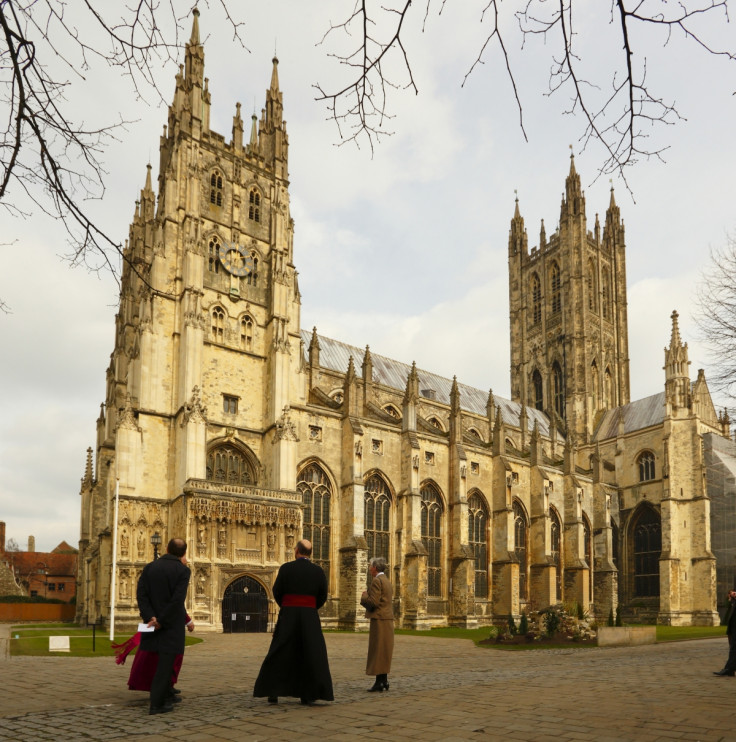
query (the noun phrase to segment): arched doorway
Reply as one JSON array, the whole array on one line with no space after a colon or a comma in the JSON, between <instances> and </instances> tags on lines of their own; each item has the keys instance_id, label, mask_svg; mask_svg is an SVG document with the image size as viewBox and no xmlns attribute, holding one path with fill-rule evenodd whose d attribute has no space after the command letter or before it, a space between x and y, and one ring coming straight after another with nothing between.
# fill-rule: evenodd
<instances>
[{"instance_id":1,"label":"arched doorway","mask_svg":"<svg viewBox=\"0 0 736 742\"><path fill-rule=\"evenodd\" d=\"M268 628L269 598L263 585L252 577L242 576L233 581L225 590L222 602L222 620L224 633L265 632Z\"/></svg>"}]
</instances>

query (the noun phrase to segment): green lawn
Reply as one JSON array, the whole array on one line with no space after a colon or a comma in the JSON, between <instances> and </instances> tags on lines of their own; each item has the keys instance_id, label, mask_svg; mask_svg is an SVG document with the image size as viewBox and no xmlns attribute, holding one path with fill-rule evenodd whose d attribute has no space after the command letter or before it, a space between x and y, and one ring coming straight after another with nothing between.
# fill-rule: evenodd
<instances>
[{"instance_id":1,"label":"green lawn","mask_svg":"<svg viewBox=\"0 0 736 742\"><path fill-rule=\"evenodd\" d=\"M657 625L657 642L677 641L706 638L722 637L726 637L726 626L720 626L710 627L704 626L681 627Z\"/></svg>"},{"instance_id":2,"label":"green lawn","mask_svg":"<svg viewBox=\"0 0 736 742\"><path fill-rule=\"evenodd\" d=\"M36 656L87 657L110 656L114 655L109 638L109 632L100 628L96 629L95 644L95 652L92 648L93 642L92 627L79 626L72 624L59 624L31 625L25 624L12 627L10 633L10 655L15 656ZM49 652L49 636L70 636L70 652ZM186 645L199 644L203 639L186 635ZM115 635L115 643L126 641L131 634Z\"/></svg>"}]
</instances>

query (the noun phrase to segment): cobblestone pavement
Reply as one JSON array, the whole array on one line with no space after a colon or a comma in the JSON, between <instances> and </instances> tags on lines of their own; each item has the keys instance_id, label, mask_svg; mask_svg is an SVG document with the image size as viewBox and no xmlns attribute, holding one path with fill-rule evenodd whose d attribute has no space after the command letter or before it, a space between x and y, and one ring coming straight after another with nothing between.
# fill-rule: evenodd
<instances>
[{"instance_id":1,"label":"cobblestone pavement","mask_svg":"<svg viewBox=\"0 0 736 742\"><path fill-rule=\"evenodd\" d=\"M336 701L306 708L295 699L282 699L275 707L252 697L253 683L271 638L265 634L203 634L204 643L188 648L179 681L183 700L170 714L148 717L147 694L127 691L128 666L116 666L112 658L10 658L0 663L4 680L0 698L0 742L103 740L109 742L144 740L148 742L300 739L305 740L458 740L610 741L698 740L705 742L736 739L736 679L711 675L724 664L728 641L724 638L630 648L580 649L514 652L477 648L470 641L397 636L389 693L366 694L372 680L363 675L367 635L326 634Z\"/></svg>"}]
</instances>

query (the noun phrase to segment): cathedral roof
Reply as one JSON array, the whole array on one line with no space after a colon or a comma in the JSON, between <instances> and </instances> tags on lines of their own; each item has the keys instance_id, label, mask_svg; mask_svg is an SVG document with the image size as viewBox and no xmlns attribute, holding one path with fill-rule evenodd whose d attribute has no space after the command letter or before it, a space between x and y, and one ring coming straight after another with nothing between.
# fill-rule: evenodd
<instances>
[{"instance_id":1,"label":"cathedral roof","mask_svg":"<svg viewBox=\"0 0 736 742\"><path fill-rule=\"evenodd\" d=\"M603 440L617 437L618 433L619 422L623 419L624 433L628 433L645 428L661 424L665 416L665 391L656 394L607 411L603 417L594 436L594 440Z\"/></svg>"},{"instance_id":2,"label":"cathedral roof","mask_svg":"<svg viewBox=\"0 0 736 742\"><path fill-rule=\"evenodd\" d=\"M319 335L320 354L319 359L320 366L345 374L351 357L357 362L363 357L364 349ZM371 352L374 382L391 387L403 394L407 378L411 371L411 365ZM418 368L420 395L449 406L453 380ZM487 415L488 392L458 382L461 408L469 412L483 416ZM522 404L505 399L494 394L493 398L496 406L500 407L504 423L518 427ZM541 435L550 436L549 420L544 413L534 408L527 407L527 424L530 432L533 428L536 419ZM301 334L305 349L305 363L310 362L306 350L313 338L312 331L302 329Z\"/></svg>"}]
</instances>

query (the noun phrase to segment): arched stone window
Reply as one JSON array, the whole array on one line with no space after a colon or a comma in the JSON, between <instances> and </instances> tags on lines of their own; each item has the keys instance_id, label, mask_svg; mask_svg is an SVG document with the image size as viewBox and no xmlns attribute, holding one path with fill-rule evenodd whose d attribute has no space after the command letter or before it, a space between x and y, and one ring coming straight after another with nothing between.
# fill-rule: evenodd
<instances>
[{"instance_id":1,"label":"arched stone window","mask_svg":"<svg viewBox=\"0 0 736 742\"><path fill-rule=\"evenodd\" d=\"M554 361L552 368L552 381L553 389L554 409L561 419L565 420L565 406L564 383L564 379L562 370L558 362Z\"/></svg>"},{"instance_id":2,"label":"arched stone window","mask_svg":"<svg viewBox=\"0 0 736 742\"><path fill-rule=\"evenodd\" d=\"M541 306L542 296L540 279L536 273L533 273L531 281L532 307L532 316L533 324L538 324L541 320Z\"/></svg>"},{"instance_id":3,"label":"arched stone window","mask_svg":"<svg viewBox=\"0 0 736 742\"><path fill-rule=\"evenodd\" d=\"M326 473L318 463L311 463L300 472L297 478L297 491L301 494L304 507L303 514L303 536L312 542L313 548L312 561L322 567L329 580L330 558L330 539L331 535L330 516L330 510L332 490L330 481Z\"/></svg>"},{"instance_id":4,"label":"arched stone window","mask_svg":"<svg viewBox=\"0 0 736 742\"><path fill-rule=\"evenodd\" d=\"M644 451L638 456L639 478L639 482L649 481L655 479L655 455L650 451Z\"/></svg>"},{"instance_id":5,"label":"arched stone window","mask_svg":"<svg viewBox=\"0 0 736 742\"><path fill-rule=\"evenodd\" d=\"M249 192L249 219L256 222L260 222L261 199L261 195L256 187L252 187Z\"/></svg>"},{"instance_id":6,"label":"arched stone window","mask_svg":"<svg viewBox=\"0 0 736 742\"><path fill-rule=\"evenodd\" d=\"M480 433L476 428L472 427L468 430L469 435L475 439L480 443L482 443L483 439Z\"/></svg>"},{"instance_id":7,"label":"arched stone window","mask_svg":"<svg viewBox=\"0 0 736 742\"><path fill-rule=\"evenodd\" d=\"M483 497L476 490L468 498L468 541L475 559L475 598L484 599L488 598L488 526L489 520L487 507Z\"/></svg>"},{"instance_id":8,"label":"arched stone window","mask_svg":"<svg viewBox=\"0 0 736 742\"><path fill-rule=\"evenodd\" d=\"M637 517L632 527L633 539L634 571L634 597L656 597L660 596L659 573L659 560L661 552L661 524L659 514L651 507L643 507Z\"/></svg>"},{"instance_id":9,"label":"arched stone window","mask_svg":"<svg viewBox=\"0 0 736 742\"><path fill-rule=\"evenodd\" d=\"M216 274L220 272L220 265L218 249L221 243L219 239L215 234L208 240L208 272Z\"/></svg>"},{"instance_id":10,"label":"arched stone window","mask_svg":"<svg viewBox=\"0 0 736 742\"><path fill-rule=\"evenodd\" d=\"M597 412L599 408L599 373L596 361L591 364L591 394L593 413Z\"/></svg>"},{"instance_id":11,"label":"arched stone window","mask_svg":"<svg viewBox=\"0 0 736 742\"><path fill-rule=\"evenodd\" d=\"M251 249L249 253L252 263L252 270L247 275L245 279L248 285L254 286L258 286L259 272L259 257L257 252L255 249Z\"/></svg>"},{"instance_id":12,"label":"arched stone window","mask_svg":"<svg viewBox=\"0 0 736 742\"><path fill-rule=\"evenodd\" d=\"M211 175L210 182L210 203L217 206L222 206L223 200L223 178L222 173L218 170L214 170Z\"/></svg>"},{"instance_id":13,"label":"arched stone window","mask_svg":"<svg viewBox=\"0 0 736 742\"><path fill-rule=\"evenodd\" d=\"M445 432L444 431L442 424L438 418L433 416L428 419L429 424L441 431Z\"/></svg>"},{"instance_id":14,"label":"arched stone window","mask_svg":"<svg viewBox=\"0 0 736 742\"><path fill-rule=\"evenodd\" d=\"M594 602L594 560L592 534L592 530L590 522L586 515L583 513L584 546L585 556L589 569L589 591L590 601Z\"/></svg>"},{"instance_id":15,"label":"arched stone window","mask_svg":"<svg viewBox=\"0 0 736 742\"><path fill-rule=\"evenodd\" d=\"M225 312L221 307L216 306L212 309L211 316L212 321L211 324L211 334L212 338L215 342L224 343L225 318Z\"/></svg>"},{"instance_id":16,"label":"arched stone window","mask_svg":"<svg viewBox=\"0 0 736 742\"><path fill-rule=\"evenodd\" d=\"M611 306L610 308L611 297L610 274L608 269L604 269L602 283L602 294L601 298L602 304L602 314L603 318L609 320L611 315Z\"/></svg>"},{"instance_id":17,"label":"arched stone window","mask_svg":"<svg viewBox=\"0 0 736 742\"><path fill-rule=\"evenodd\" d=\"M552 561L556 569L556 597L557 602L562 601L563 569L562 552L562 530L559 516L554 508L550 508L549 512L550 518L550 548Z\"/></svg>"},{"instance_id":18,"label":"arched stone window","mask_svg":"<svg viewBox=\"0 0 736 742\"><path fill-rule=\"evenodd\" d=\"M369 559L376 557L382 557L389 561L390 533L390 520L391 498L389 487L381 476L373 473L366 482L364 498L365 534L368 550L367 555Z\"/></svg>"},{"instance_id":19,"label":"arched stone window","mask_svg":"<svg viewBox=\"0 0 736 742\"><path fill-rule=\"evenodd\" d=\"M613 397L613 384L612 375L609 367L607 367L604 374L604 404L606 409L610 409L614 404Z\"/></svg>"},{"instance_id":20,"label":"arched stone window","mask_svg":"<svg viewBox=\"0 0 736 742\"><path fill-rule=\"evenodd\" d=\"M528 599L528 521L523 506L516 499L513 504L514 530L514 551L519 564L519 598L525 603Z\"/></svg>"},{"instance_id":21,"label":"arched stone window","mask_svg":"<svg viewBox=\"0 0 736 742\"><path fill-rule=\"evenodd\" d=\"M442 501L438 491L432 483L427 483L420 489L421 503L421 534L423 543L428 552L427 567L427 588L429 597L442 597L442 529L443 507Z\"/></svg>"},{"instance_id":22,"label":"arched stone window","mask_svg":"<svg viewBox=\"0 0 736 742\"><path fill-rule=\"evenodd\" d=\"M591 259L588 262L587 279L588 309L597 313L597 274L595 262Z\"/></svg>"},{"instance_id":23,"label":"arched stone window","mask_svg":"<svg viewBox=\"0 0 736 742\"><path fill-rule=\"evenodd\" d=\"M401 415L395 406L388 404L383 409L386 413L397 420L401 419Z\"/></svg>"},{"instance_id":24,"label":"arched stone window","mask_svg":"<svg viewBox=\"0 0 736 742\"><path fill-rule=\"evenodd\" d=\"M206 476L207 480L232 485L243 486L256 484L256 472L252 462L241 449L230 443L215 446L207 453Z\"/></svg>"},{"instance_id":25,"label":"arched stone window","mask_svg":"<svg viewBox=\"0 0 736 742\"><path fill-rule=\"evenodd\" d=\"M534 408L541 411L544 409L543 398L543 381L539 370L535 369L532 375L532 397L531 401Z\"/></svg>"},{"instance_id":26,"label":"arched stone window","mask_svg":"<svg viewBox=\"0 0 736 742\"><path fill-rule=\"evenodd\" d=\"M254 323L252 318L248 314L241 316L240 325L240 344L242 350L253 351L253 333Z\"/></svg>"},{"instance_id":27,"label":"arched stone window","mask_svg":"<svg viewBox=\"0 0 736 742\"><path fill-rule=\"evenodd\" d=\"M557 263L553 261L550 271L551 304L551 311L553 314L561 311L561 274L560 269Z\"/></svg>"}]
</instances>

